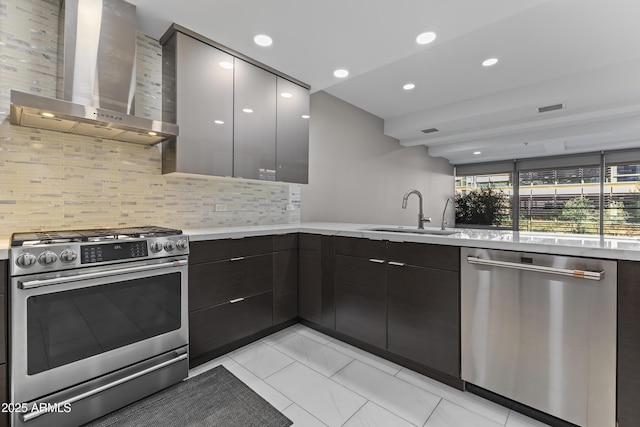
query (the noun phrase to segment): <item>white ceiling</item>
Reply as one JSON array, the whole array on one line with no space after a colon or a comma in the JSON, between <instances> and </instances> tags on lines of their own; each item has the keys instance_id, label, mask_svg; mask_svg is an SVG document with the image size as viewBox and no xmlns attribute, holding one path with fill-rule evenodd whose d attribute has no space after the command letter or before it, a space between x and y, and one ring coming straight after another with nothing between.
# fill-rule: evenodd
<instances>
[{"instance_id":1,"label":"white ceiling","mask_svg":"<svg viewBox=\"0 0 640 427\"><path fill-rule=\"evenodd\" d=\"M139 30L158 39L173 21L311 85L312 92L323 90L384 119L386 134L398 139L403 146L426 144L431 155L449 159L454 164L634 147L640 147L640 0L625 0L305 0L127 0L137 6ZM415 36L424 31L435 31L439 36L431 45L416 45ZM257 33L269 34L275 42L268 48L260 48L251 41ZM539 114L536 107L564 102L565 110ZM335 68L348 68L350 77L340 80L331 74ZM495 56L501 62L490 68L481 67L482 60ZM407 81L417 84L413 91L401 90ZM426 135L420 130L436 127L439 132Z\"/></svg>"}]
</instances>

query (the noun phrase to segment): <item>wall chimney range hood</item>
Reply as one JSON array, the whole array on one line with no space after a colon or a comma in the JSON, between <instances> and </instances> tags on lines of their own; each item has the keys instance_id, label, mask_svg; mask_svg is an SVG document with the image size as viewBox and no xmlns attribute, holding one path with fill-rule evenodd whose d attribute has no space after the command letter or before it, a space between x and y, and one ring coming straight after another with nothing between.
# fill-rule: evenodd
<instances>
[{"instance_id":1,"label":"wall chimney range hood","mask_svg":"<svg viewBox=\"0 0 640 427\"><path fill-rule=\"evenodd\" d=\"M178 125L140 117L134 115L136 76L136 37L135 6L121 0L65 0L61 6L60 17L60 37L64 37L63 51L58 55L63 70L62 89L58 99L12 90L10 96L11 105L10 120L12 124L147 145L154 145L178 135Z\"/></svg>"}]
</instances>

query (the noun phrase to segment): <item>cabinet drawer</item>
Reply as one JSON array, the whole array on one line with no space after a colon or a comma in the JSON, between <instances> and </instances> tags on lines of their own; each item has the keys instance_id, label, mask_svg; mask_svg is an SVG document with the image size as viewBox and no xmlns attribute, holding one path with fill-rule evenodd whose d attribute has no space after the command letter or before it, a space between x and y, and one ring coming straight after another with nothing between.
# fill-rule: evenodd
<instances>
[{"instance_id":1,"label":"cabinet drawer","mask_svg":"<svg viewBox=\"0 0 640 427\"><path fill-rule=\"evenodd\" d=\"M284 235L277 235L273 237L273 251L276 252L280 251L297 250L298 246L298 234L286 234Z\"/></svg>"},{"instance_id":2,"label":"cabinet drawer","mask_svg":"<svg viewBox=\"0 0 640 427\"><path fill-rule=\"evenodd\" d=\"M336 254L364 258L368 258L384 260L386 259L386 241L357 238L337 237L335 241Z\"/></svg>"},{"instance_id":3,"label":"cabinet drawer","mask_svg":"<svg viewBox=\"0 0 640 427\"><path fill-rule=\"evenodd\" d=\"M303 233L299 233L299 249L304 250L311 250L320 251L322 248L322 235L311 234Z\"/></svg>"},{"instance_id":4,"label":"cabinet drawer","mask_svg":"<svg viewBox=\"0 0 640 427\"><path fill-rule=\"evenodd\" d=\"M189 310L191 311L224 303L237 298L245 297L272 290L273 270L273 254L268 254L244 258L236 261L228 260L204 264L190 265L189 270Z\"/></svg>"},{"instance_id":5,"label":"cabinet drawer","mask_svg":"<svg viewBox=\"0 0 640 427\"><path fill-rule=\"evenodd\" d=\"M273 292L267 292L246 298L242 301L234 303L227 303L193 312L189 314L190 334L189 350L191 359L197 357L272 326L272 306Z\"/></svg>"},{"instance_id":6,"label":"cabinet drawer","mask_svg":"<svg viewBox=\"0 0 640 427\"><path fill-rule=\"evenodd\" d=\"M393 262L399 262L411 265L430 268L455 271L459 271L460 261L460 251L459 247L442 245L402 242L389 242L387 248L387 253L388 261Z\"/></svg>"},{"instance_id":7,"label":"cabinet drawer","mask_svg":"<svg viewBox=\"0 0 640 427\"><path fill-rule=\"evenodd\" d=\"M256 255L272 253L273 251L273 236L259 236L255 237L250 237L238 239L230 239L231 251L231 257L251 256Z\"/></svg>"},{"instance_id":8,"label":"cabinet drawer","mask_svg":"<svg viewBox=\"0 0 640 427\"><path fill-rule=\"evenodd\" d=\"M231 252L230 239L221 239L219 240L211 240L190 242L189 247L190 251L189 258L189 265L231 259Z\"/></svg>"}]
</instances>

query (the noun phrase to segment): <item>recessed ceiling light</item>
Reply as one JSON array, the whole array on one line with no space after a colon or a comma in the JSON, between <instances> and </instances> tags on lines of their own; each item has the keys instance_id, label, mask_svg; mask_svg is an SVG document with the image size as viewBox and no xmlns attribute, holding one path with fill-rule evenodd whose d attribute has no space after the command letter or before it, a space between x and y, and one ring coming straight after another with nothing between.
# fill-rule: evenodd
<instances>
[{"instance_id":1,"label":"recessed ceiling light","mask_svg":"<svg viewBox=\"0 0 640 427\"><path fill-rule=\"evenodd\" d=\"M220 63L219 61L219 66L225 69L233 69L234 67L233 63L231 62L225 61L221 61Z\"/></svg>"},{"instance_id":2,"label":"recessed ceiling light","mask_svg":"<svg viewBox=\"0 0 640 427\"><path fill-rule=\"evenodd\" d=\"M244 108L242 111L246 113L253 113L253 110L249 108Z\"/></svg>"},{"instance_id":3,"label":"recessed ceiling light","mask_svg":"<svg viewBox=\"0 0 640 427\"><path fill-rule=\"evenodd\" d=\"M220 120L215 120L214 123L220 125L224 124L224 121Z\"/></svg>"},{"instance_id":4,"label":"recessed ceiling light","mask_svg":"<svg viewBox=\"0 0 640 427\"><path fill-rule=\"evenodd\" d=\"M257 45L265 47L272 45L273 41L271 37L268 36L263 34L259 34L254 37L254 41Z\"/></svg>"},{"instance_id":5,"label":"recessed ceiling light","mask_svg":"<svg viewBox=\"0 0 640 427\"><path fill-rule=\"evenodd\" d=\"M415 88L415 84L411 83L406 83L408 84L403 85L403 89L409 91L407 90L411 90Z\"/></svg>"},{"instance_id":6,"label":"recessed ceiling light","mask_svg":"<svg viewBox=\"0 0 640 427\"><path fill-rule=\"evenodd\" d=\"M473 155L480 155L481 153L481 151L475 151L474 150Z\"/></svg>"},{"instance_id":7,"label":"recessed ceiling light","mask_svg":"<svg viewBox=\"0 0 640 427\"><path fill-rule=\"evenodd\" d=\"M152 131L150 131L149 130L148 135L153 136L157 136L157 133Z\"/></svg>"},{"instance_id":8,"label":"recessed ceiling light","mask_svg":"<svg viewBox=\"0 0 640 427\"><path fill-rule=\"evenodd\" d=\"M416 38L416 42L419 44L423 45L428 44L434 41L435 40L437 36L435 32L429 31L430 32L426 32L419 34Z\"/></svg>"},{"instance_id":9,"label":"recessed ceiling light","mask_svg":"<svg viewBox=\"0 0 640 427\"><path fill-rule=\"evenodd\" d=\"M498 59L496 58L491 58L484 60L482 63L483 66L488 67L496 64L497 62L498 64Z\"/></svg>"},{"instance_id":10,"label":"recessed ceiling light","mask_svg":"<svg viewBox=\"0 0 640 427\"><path fill-rule=\"evenodd\" d=\"M291 98L293 95L292 94L287 92L283 92L282 94L281 92L281 97L286 98Z\"/></svg>"},{"instance_id":11,"label":"recessed ceiling light","mask_svg":"<svg viewBox=\"0 0 640 427\"><path fill-rule=\"evenodd\" d=\"M304 119L308 119L311 117L308 115L302 115L301 117Z\"/></svg>"},{"instance_id":12,"label":"recessed ceiling light","mask_svg":"<svg viewBox=\"0 0 640 427\"><path fill-rule=\"evenodd\" d=\"M56 116L52 113L48 112L45 112L41 113L42 118L43 117L50 118L52 118Z\"/></svg>"},{"instance_id":13,"label":"recessed ceiling light","mask_svg":"<svg viewBox=\"0 0 640 427\"><path fill-rule=\"evenodd\" d=\"M338 69L333 72L334 76L340 78L344 78L348 76L349 75L349 71L345 69Z\"/></svg>"}]
</instances>

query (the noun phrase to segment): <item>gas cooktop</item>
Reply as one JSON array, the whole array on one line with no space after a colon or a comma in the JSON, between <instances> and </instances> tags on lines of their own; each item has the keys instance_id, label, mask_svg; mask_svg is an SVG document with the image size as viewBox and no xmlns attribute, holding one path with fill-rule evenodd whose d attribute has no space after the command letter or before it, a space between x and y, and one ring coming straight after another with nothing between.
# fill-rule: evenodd
<instances>
[{"instance_id":1,"label":"gas cooktop","mask_svg":"<svg viewBox=\"0 0 640 427\"><path fill-rule=\"evenodd\" d=\"M143 227L121 228L91 229L81 230L45 231L18 233L12 234L11 245L13 247L48 244L90 242L98 242L121 239L144 238L149 238L170 236L183 234L181 230L154 226L145 226Z\"/></svg>"},{"instance_id":2,"label":"gas cooktop","mask_svg":"<svg viewBox=\"0 0 640 427\"><path fill-rule=\"evenodd\" d=\"M11 276L114 264L133 261L145 261L168 257L187 256L189 251L189 238L181 230L152 226L143 227L50 231L19 233L14 233L11 242Z\"/></svg>"}]
</instances>

